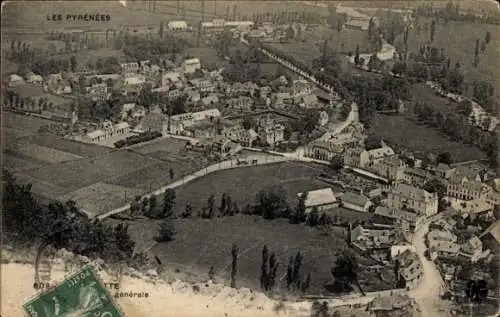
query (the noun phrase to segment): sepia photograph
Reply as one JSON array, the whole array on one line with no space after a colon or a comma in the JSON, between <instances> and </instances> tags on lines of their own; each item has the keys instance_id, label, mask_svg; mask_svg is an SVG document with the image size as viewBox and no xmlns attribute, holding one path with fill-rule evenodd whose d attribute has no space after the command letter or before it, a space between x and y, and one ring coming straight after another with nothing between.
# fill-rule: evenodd
<instances>
[{"instance_id":1,"label":"sepia photograph","mask_svg":"<svg viewBox=\"0 0 500 317\"><path fill-rule=\"evenodd\" d=\"M2 172L0 294L0 317L500 317L500 3L493 0L355 0L344 1L232 0L104 0L98 1L14 0L1 2L1 90L0 131Z\"/></svg>"}]
</instances>

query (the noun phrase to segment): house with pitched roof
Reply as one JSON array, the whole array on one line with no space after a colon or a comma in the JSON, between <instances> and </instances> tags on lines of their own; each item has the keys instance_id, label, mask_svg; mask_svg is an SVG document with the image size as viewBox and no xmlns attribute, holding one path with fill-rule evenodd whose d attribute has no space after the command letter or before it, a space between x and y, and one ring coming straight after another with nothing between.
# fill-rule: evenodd
<instances>
[{"instance_id":1,"label":"house with pitched roof","mask_svg":"<svg viewBox=\"0 0 500 317\"><path fill-rule=\"evenodd\" d=\"M382 142L382 147L370 150L365 150L360 153L359 162L359 168L369 168L383 160L384 158L391 157L395 155L395 153L393 149Z\"/></svg>"},{"instance_id":2,"label":"house with pitched roof","mask_svg":"<svg viewBox=\"0 0 500 317\"><path fill-rule=\"evenodd\" d=\"M430 172L422 168L409 167L404 170L403 179L405 183L418 187L424 187L425 183L429 180L432 175Z\"/></svg>"},{"instance_id":3,"label":"house with pitched roof","mask_svg":"<svg viewBox=\"0 0 500 317\"><path fill-rule=\"evenodd\" d=\"M378 217L373 221L377 223L377 218L385 219L390 221L395 225L401 228L403 232L409 233L413 233L420 227L423 222L423 217L415 213L409 211L403 210L396 210L383 206L379 206L375 208L374 214Z\"/></svg>"},{"instance_id":4,"label":"house with pitched roof","mask_svg":"<svg viewBox=\"0 0 500 317\"><path fill-rule=\"evenodd\" d=\"M332 189L328 187L326 188L309 191L305 193L298 193L297 196L299 198L304 194L306 194L305 206L306 208L306 214L309 214L313 209L317 209L317 211L322 212L339 206L339 202Z\"/></svg>"},{"instance_id":5,"label":"house with pitched roof","mask_svg":"<svg viewBox=\"0 0 500 317\"><path fill-rule=\"evenodd\" d=\"M398 183L388 192L387 207L398 210L407 209L413 210L418 214L427 217L434 215L438 212L438 203L439 199L436 193L429 193L423 189L402 183Z\"/></svg>"},{"instance_id":6,"label":"house with pitched roof","mask_svg":"<svg viewBox=\"0 0 500 317\"><path fill-rule=\"evenodd\" d=\"M452 233L448 231L440 230L432 230L427 233L426 240L429 251L429 255L432 261L439 257L450 258L454 258L457 256L461 246L457 242L457 237Z\"/></svg>"},{"instance_id":7,"label":"house with pitched roof","mask_svg":"<svg viewBox=\"0 0 500 317\"><path fill-rule=\"evenodd\" d=\"M475 263L482 257L483 253L483 245L481 240L476 236L472 236L466 243L462 245L460 249L459 256L462 258L464 258L472 263Z\"/></svg>"},{"instance_id":8,"label":"house with pitched roof","mask_svg":"<svg viewBox=\"0 0 500 317\"><path fill-rule=\"evenodd\" d=\"M361 212L368 212L370 208L373 204L368 197L367 197L363 195L352 192L347 192L342 195L341 200L342 207L353 210Z\"/></svg>"},{"instance_id":9,"label":"house with pitched roof","mask_svg":"<svg viewBox=\"0 0 500 317\"><path fill-rule=\"evenodd\" d=\"M410 249L408 249L394 256L393 261L398 263L397 277L399 285L404 286L407 290L412 289L418 285L419 285L420 281L423 276L423 269L422 264L416 252L414 252Z\"/></svg>"}]
</instances>

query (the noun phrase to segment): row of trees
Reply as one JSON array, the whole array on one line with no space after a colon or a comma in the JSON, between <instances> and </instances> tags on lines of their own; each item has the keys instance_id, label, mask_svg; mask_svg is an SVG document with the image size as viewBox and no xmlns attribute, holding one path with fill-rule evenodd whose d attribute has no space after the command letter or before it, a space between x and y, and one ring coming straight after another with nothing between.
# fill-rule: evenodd
<instances>
[{"instance_id":1,"label":"row of trees","mask_svg":"<svg viewBox=\"0 0 500 317\"><path fill-rule=\"evenodd\" d=\"M449 1L445 8L434 8L432 4L425 4L418 7L414 10L414 15L417 16L428 17L432 17L442 19L447 22L448 20L455 21L472 22L476 23L495 24L500 24L500 15L496 12L484 12L481 14L474 14L471 10L466 13L461 12L460 6L457 1L454 5L452 1Z\"/></svg>"},{"instance_id":2,"label":"row of trees","mask_svg":"<svg viewBox=\"0 0 500 317\"><path fill-rule=\"evenodd\" d=\"M311 12L299 11L301 12L289 11L283 11L279 12L252 13L252 19L256 24L260 24L264 23L269 22L273 24L280 24L299 23L311 25L312 24L320 24L324 19L320 14Z\"/></svg>"},{"instance_id":3,"label":"row of trees","mask_svg":"<svg viewBox=\"0 0 500 317\"><path fill-rule=\"evenodd\" d=\"M106 225L97 220L91 220L79 212L76 204L72 201L63 202L55 201L45 206L40 204L31 192L31 185L19 184L8 171L4 169L2 187L2 237L5 243L18 247L26 247L37 246L41 244L49 245L57 249L64 248L74 253L93 258L98 257L108 261L113 261L129 263L133 258L134 243L128 233L128 227L122 224L115 226Z\"/></svg>"}]
</instances>

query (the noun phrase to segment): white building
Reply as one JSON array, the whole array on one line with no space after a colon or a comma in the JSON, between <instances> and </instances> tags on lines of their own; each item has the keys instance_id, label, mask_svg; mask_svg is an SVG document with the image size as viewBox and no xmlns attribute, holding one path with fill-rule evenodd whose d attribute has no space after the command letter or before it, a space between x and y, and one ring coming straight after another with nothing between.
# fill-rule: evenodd
<instances>
[{"instance_id":1,"label":"white building","mask_svg":"<svg viewBox=\"0 0 500 317\"><path fill-rule=\"evenodd\" d=\"M167 25L167 27L169 30L176 31L186 31L188 28L187 22L185 21L180 20L176 21L169 21Z\"/></svg>"},{"instance_id":2,"label":"white building","mask_svg":"<svg viewBox=\"0 0 500 317\"><path fill-rule=\"evenodd\" d=\"M133 62L129 63L124 63L120 65L122 70L122 73L136 73L139 71L140 67L140 65L136 62Z\"/></svg>"},{"instance_id":3,"label":"white building","mask_svg":"<svg viewBox=\"0 0 500 317\"><path fill-rule=\"evenodd\" d=\"M183 72L189 74L196 72L196 70L201 69L201 64L199 59L197 58L191 58L193 59L188 59L184 61L182 66L183 68Z\"/></svg>"},{"instance_id":4,"label":"white building","mask_svg":"<svg viewBox=\"0 0 500 317\"><path fill-rule=\"evenodd\" d=\"M313 209L317 209L320 212L337 207L338 207L339 203L331 188L325 188L321 189L310 191L306 193L305 208L306 206L306 214L310 213ZM297 194L299 199L304 193Z\"/></svg>"}]
</instances>

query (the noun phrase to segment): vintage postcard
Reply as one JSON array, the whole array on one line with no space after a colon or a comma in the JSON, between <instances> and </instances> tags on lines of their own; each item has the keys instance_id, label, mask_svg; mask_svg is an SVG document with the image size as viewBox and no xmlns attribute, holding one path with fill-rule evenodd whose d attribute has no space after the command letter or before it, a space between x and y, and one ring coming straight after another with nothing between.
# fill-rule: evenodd
<instances>
[{"instance_id":1,"label":"vintage postcard","mask_svg":"<svg viewBox=\"0 0 500 317\"><path fill-rule=\"evenodd\" d=\"M58 316L68 316L81 317L94 316L119 317L123 316L112 301L105 288L96 275L91 266L84 267L84 269L69 277L60 284L36 297L23 305L24 309L29 316L47 317Z\"/></svg>"},{"instance_id":2,"label":"vintage postcard","mask_svg":"<svg viewBox=\"0 0 500 317\"><path fill-rule=\"evenodd\" d=\"M1 117L2 209L1 316L200 317L362 317L403 316L407 317L498 316L500 304L500 151L500 6L494 0L368 0L348 1L180 0L24 1L3 1L1 7Z\"/></svg>"}]
</instances>

